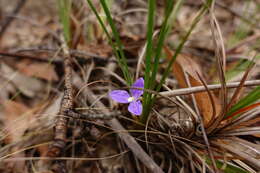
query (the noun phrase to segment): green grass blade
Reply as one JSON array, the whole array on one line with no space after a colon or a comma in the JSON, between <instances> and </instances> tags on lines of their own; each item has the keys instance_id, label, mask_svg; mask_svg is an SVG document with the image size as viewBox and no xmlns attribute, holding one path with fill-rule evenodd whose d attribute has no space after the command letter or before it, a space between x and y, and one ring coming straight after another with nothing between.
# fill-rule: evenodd
<instances>
[{"instance_id":1,"label":"green grass blade","mask_svg":"<svg viewBox=\"0 0 260 173\"><path fill-rule=\"evenodd\" d=\"M175 53L168 64L166 69L158 86L156 87L156 91L159 91L164 83L166 78L169 74L171 67L176 58L181 51L183 46L187 40L189 36L205 12L211 4L212 2L212 0L207 0L207 1L202 7L199 13L195 18L190 28L184 37L182 41L177 48ZM154 104L156 96L151 97L152 95L147 94L145 98L144 96L144 109L143 114L141 117L141 122L144 123L146 122L149 115L151 106ZM161 38L162 39L161 41L159 37L159 43L157 47L158 48L157 51L158 54L154 54L156 55L160 55L159 51L158 50L160 50L160 47L158 47L163 45L164 38L162 37L165 37L167 32L167 25L166 25L164 33L162 33ZM156 71L157 69L157 65L155 62L154 67ZM147 85L151 85L151 81L146 81L149 84ZM156 59L154 60L159 62L158 59ZM153 77L155 78L155 76L152 76L149 80ZM153 75L157 74L155 73L153 73Z\"/></svg>"},{"instance_id":2,"label":"green grass blade","mask_svg":"<svg viewBox=\"0 0 260 173\"><path fill-rule=\"evenodd\" d=\"M111 36L104 23L93 4L91 0L87 0L88 3L91 9L94 13L98 20L102 28L107 36L109 40L109 42L113 49L117 59L119 66L121 69L123 73L124 77L127 82L127 83L129 86L133 83L132 79L133 80L129 70L128 67L126 59L123 51L123 47L121 42L120 39L119 35L115 26L112 18L108 7L105 1L104 0L100 0L101 4L106 16L112 31L113 36L115 39L115 44L113 41Z\"/></svg>"},{"instance_id":3,"label":"green grass blade","mask_svg":"<svg viewBox=\"0 0 260 173\"><path fill-rule=\"evenodd\" d=\"M112 44L112 39L107 29L106 28L106 27L103 21L97 11L91 0L87 0L88 3L91 9L94 13L103 30L108 38L111 45L111 46L115 46Z\"/></svg>"},{"instance_id":4,"label":"green grass blade","mask_svg":"<svg viewBox=\"0 0 260 173\"><path fill-rule=\"evenodd\" d=\"M153 86L150 87L150 89L154 89L155 82L157 71L158 73L159 62L163 46L167 36L172 27L177 15L178 10L179 10L181 5L182 5L183 0L178 0L174 6L174 1L170 0L168 0L166 6L167 8L165 14L165 18L161 28L155 53L154 63L153 67L152 74L150 82L152 82L149 84Z\"/></svg>"},{"instance_id":5,"label":"green grass blade","mask_svg":"<svg viewBox=\"0 0 260 173\"><path fill-rule=\"evenodd\" d=\"M221 161L217 160L216 162L217 168L221 169L224 173L250 173L245 170L239 167L234 166L228 163L229 162L225 163L225 167L224 168L224 163ZM206 159L206 161L208 164L212 164L212 161L210 159Z\"/></svg>"},{"instance_id":6,"label":"green grass blade","mask_svg":"<svg viewBox=\"0 0 260 173\"><path fill-rule=\"evenodd\" d=\"M67 44L69 43L71 39L70 24L70 18L71 4L71 0L58 0L58 9L59 15L63 28L63 29L65 40Z\"/></svg>"},{"instance_id":7,"label":"green grass blade","mask_svg":"<svg viewBox=\"0 0 260 173\"><path fill-rule=\"evenodd\" d=\"M249 173L249 172L243 169L232 165L227 163L226 167L225 168L224 170L223 168L224 173ZM225 164L220 161L216 161L216 164L219 169L221 169L223 166Z\"/></svg>"},{"instance_id":8,"label":"green grass blade","mask_svg":"<svg viewBox=\"0 0 260 173\"><path fill-rule=\"evenodd\" d=\"M129 86L133 83L133 79L128 69L128 67L125 55L123 51L123 47L120 38L119 33L116 28L110 12L106 2L104 1L106 0L100 0L102 6L105 13L110 26L114 37L116 42L116 47L118 52L119 58L118 56L119 64L121 64L121 67L124 74L124 76L126 80L129 85Z\"/></svg>"},{"instance_id":9,"label":"green grass blade","mask_svg":"<svg viewBox=\"0 0 260 173\"><path fill-rule=\"evenodd\" d=\"M155 9L155 5L156 1L152 0L149 0L148 3L148 14L147 31L146 35L147 39L146 54L145 62L146 66L145 67L145 82L144 87L145 89L149 89L151 87L149 86L150 80L151 70L151 65L153 53L153 39L154 25ZM148 111L149 107L148 106L149 93L145 91L143 97L143 108L144 106L143 112L141 118L141 120L143 123L142 118L143 120L143 115L146 115Z\"/></svg>"},{"instance_id":10,"label":"green grass blade","mask_svg":"<svg viewBox=\"0 0 260 173\"><path fill-rule=\"evenodd\" d=\"M168 32L171 31L172 28L176 20L178 12L179 12L179 10L181 7L184 1L185 0L178 0L174 6L174 7L170 15L168 25Z\"/></svg>"},{"instance_id":11,"label":"green grass blade","mask_svg":"<svg viewBox=\"0 0 260 173\"><path fill-rule=\"evenodd\" d=\"M146 33L147 39L146 53L145 64L146 64L145 71L145 88L147 89L151 88L149 86L149 82L151 73L150 73L152 69L151 70L151 65L153 53L153 38L154 26L155 8L155 1L153 0L149 0L148 3L148 14L147 31L147 35ZM144 93L147 94L147 92Z\"/></svg>"},{"instance_id":12,"label":"green grass blade","mask_svg":"<svg viewBox=\"0 0 260 173\"><path fill-rule=\"evenodd\" d=\"M197 24L198 23L205 12L211 4L212 2L212 0L208 0L203 6L198 14L194 20L190 28L182 40L182 41L178 46L173 56L168 64L166 69L158 86L156 89L156 91L159 91L161 89L162 85L165 81L166 78L169 74L171 68L178 55L181 51L185 43L193 30Z\"/></svg>"},{"instance_id":13,"label":"green grass blade","mask_svg":"<svg viewBox=\"0 0 260 173\"><path fill-rule=\"evenodd\" d=\"M231 107L231 108L228 112L226 117L225 118L231 115L235 112L242 108L251 104L252 104L260 99L260 86L257 87L246 96L239 101L238 103Z\"/></svg>"},{"instance_id":14,"label":"green grass blade","mask_svg":"<svg viewBox=\"0 0 260 173\"><path fill-rule=\"evenodd\" d=\"M170 0L169 4L167 4L167 7L165 19L164 21L161 29L160 32L157 45L155 52L154 61L152 70L152 74L150 80L150 89L154 89L155 82L156 78L156 75L158 71L160 57L164 43L166 37L169 29L168 23L169 19L170 16L173 8L173 1Z\"/></svg>"},{"instance_id":15,"label":"green grass blade","mask_svg":"<svg viewBox=\"0 0 260 173\"><path fill-rule=\"evenodd\" d=\"M159 36L155 51L153 61L152 69L152 73L149 77L148 85L149 89L154 90L155 85L156 81L156 75L158 71L160 57L164 43L165 40L168 33L169 27L170 29L168 22L169 24L169 19L172 13L173 9L174 2L171 0L169 0L166 6L167 8L165 13L165 17L164 21L160 30ZM143 124L149 115L149 110L152 105L152 99L151 101L152 94L148 92L147 97L145 97L146 104L144 106L144 110L146 110L143 114L141 118L141 122L143 122Z\"/></svg>"}]
</instances>

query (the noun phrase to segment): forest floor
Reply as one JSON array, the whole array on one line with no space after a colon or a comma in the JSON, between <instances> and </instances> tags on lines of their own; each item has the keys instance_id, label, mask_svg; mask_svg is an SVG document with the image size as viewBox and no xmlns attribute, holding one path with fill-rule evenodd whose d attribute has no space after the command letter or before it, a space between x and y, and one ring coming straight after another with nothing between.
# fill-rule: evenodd
<instances>
[{"instance_id":1,"label":"forest floor","mask_svg":"<svg viewBox=\"0 0 260 173\"><path fill-rule=\"evenodd\" d=\"M114 173L155 172L243 172L260 172L260 101L260 2L256 0L217 0L212 11L208 10L202 17L188 38L176 60L171 67L171 71L160 91L154 93L157 97L146 122L142 124L140 116L135 116L128 111L128 105L115 102L109 95L113 90L129 88L116 59L115 54L102 28L85 0L72 1L70 17L71 40L69 47L64 45L63 28L60 20L57 0L36 1L32 0L0 0L0 149L0 172L7 173L52 173L56 172L85 173L105 172ZM128 66L135 79L145 78L145 55L148 7L146 0L134 0L128 1L110 0L110 10L122 43ZM204 1L184 0L176 16L176 20L165 42L156 79L158 84L171 58L187 32ZM166 1L157 1L156 6L155 41L162 24ZM105 21L104 13L98 0L93 0L95 6ZM241 106L235 109L236 104Z\"/></svg>"}]
</instances>

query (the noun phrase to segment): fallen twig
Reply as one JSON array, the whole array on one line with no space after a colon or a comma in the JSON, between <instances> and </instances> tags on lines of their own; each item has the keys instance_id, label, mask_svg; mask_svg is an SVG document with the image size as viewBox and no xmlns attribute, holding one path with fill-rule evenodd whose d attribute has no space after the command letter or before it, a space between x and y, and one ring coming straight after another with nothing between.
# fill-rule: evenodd
<instances>
[{"instance_id":1,"label":"fallen twig","mask_svg":"<svg viewBox=\"0 0 260 173\"><path fill-rule=\"evenodd\" d=\"M83 120L85 119L89 120L98 119L104 119L106 120L114 118L119 116L122 114L119 112L115 112L113 111L107 114L101 113L95 113L83 114L78 112L74 110L68 110L66 114L71 118L75 119L79 119Z\"/></svg>"},{"instance_id":2,"label":"fallen twig","mask_svg":"<svg viewBox=\"0 0 260 173\"><path fill-rule=\"evenodd\" d=\"M207 89L203 86L196 86L198 87L194 87L178 89L170 91L166 91L160 92L160 95L165 96L172 97L174 96L185 95L199 92L203 92ZM244 85L242 86L245 87L252 86L256 86L260 85L260 80L251 80L249 81L245 81ZM240 82L230 82L232 83L227 83L226 86L228 88L235 88L239 86ZM222 88L220 84L215 84L213 85L207 85L207 86L209 90L214 90Z\"/></svg>"},{"instance_id":3,"label":"fallen twig","mask_svg":"<svg viewBox=\"0 0 260 173\"><path fill-rule=\"evenodd\" d=\"M51 157L55 157L60 156L62 152L66 145L66 140L67 126L68 120L67 115L69 109L70 111L73 107L73 99L72 78L72 72L71 61L71 57L68 50L66 44L65 46L65 42L63 45L64 61L65 82L64 89L64 95L61 104L59 114L56 121L55 128L54 137L54 141L49 150L47 156Z\"/></svg>"},{"instance_id":4,"label":"fallen twig","mask_svg":"<svg viewBox=\"0 0 260 173\"><path fill-rule=\"evenodd\" d=\"M57 49L44 49L36 48L34 49L26 49L20 50L13 52L9 52L1 51L0 49L0 56L2 56L2 58L7 57L23 59L29 59L41 62L46 62L50 63L59 64L63 62L63 59L59 58L61 57L53 58L42 57L40 56L30 55L23 53L17 53L20 52L29 51L50 52L52 53L60 51ZM70 52L70 56L72 56L80 62L78 63L85 63L90 61L93 60L97 62L103 63L108 62L115 62L117 61L113 58L106 57L100 56L96 54L89 52L85 52L77 50L71 49L68 51ZM131 59L126 62L130 63L136 63L136 60L131 60ZM63 56L62 54L58 54L59 56Z\"/></svg>"}]
</instances>

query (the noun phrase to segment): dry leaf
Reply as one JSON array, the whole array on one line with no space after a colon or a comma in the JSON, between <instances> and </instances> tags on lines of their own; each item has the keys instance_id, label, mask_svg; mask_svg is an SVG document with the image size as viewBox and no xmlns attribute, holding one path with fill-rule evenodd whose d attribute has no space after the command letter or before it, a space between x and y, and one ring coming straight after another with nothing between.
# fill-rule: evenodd
<instances>
[{"instance_id":1,"label":"dry leaf","mask_svg":"<svg viewBox=\"0 0 260 173\"><path fill-rule=\"evenodd\" d=\"M12 142L16 142L20 140L23 135L25 131L28 127L28 124L30 117L31 112L30 112L29 108L22 104L14 101L9 100L5 102L4 102L3 106L4 106L4 119L5 130L7 134L9 134L6 139L7 144L8 143Z\"/></svg>"},{"instance_id":2,"label":"dry leaf","mask_svg":"<svg viewBox=\"0 0 260 173\"><path fill-rule=\"evenodd\" d=\"M78 50L84 51L91 54L95 54L102 57L110 57L112 53L112 49L109 45L103 44L94 45L94 44L83 45L79 44L77 48L78 48Z\"/></svg>"},{"instance_id":3,"label":"dry leaf","mask_svg":"<svg viewBox=\"0 0 260 173\"><path fill-rule=\"evenodd\" d=\"M14 70L6 64L2 63L0 67L0 71L2 75L5 79L10 81L25 95L29 97L34 97L36 94L37 93L42 90L44 86L42 82L40 80L30 77L24 75Z\"/></svg>"},{"instance_id":4,"label":"dry leaf","mask_svg":"<svg viewBox=\"0 0 260 173\"><path fill-rule=\"evenodd\" d=\"M30 118L30 113L29 108L24 105L20 103L9 100L9 101L4 102L3 107L4 105L4 123L5 129L4 133L8 136L4 139L6 143L12 143L20 141L25 131L28 127L28 123ZM25 161L19 161L15 162L8 162L6 166L7 167L15 172L23 172L25 168ZM13 158L20 157L24 157L24 153L22 152L18 152L20 153L14 154L12 156ZM15 147L13 148L12 148L10 152L15 152L19 150L19 148Z\"/></svg>"},{"instance_id":5,"label":"dry leaf","mask_svg":"<svg viewBox=\"0 0 260 173\"><path fill-rule=\"evenodd\" d=\"M172 66L174 75L178 82L180 86L180 87L184 88L188 87L187 82L186 84L185 72L188 76L188 78L192 87L199 86L203 86L203 84L199 78L197 74L198 73L202 78L203 76L200 66L191 58L187 55L183 54L179 54L176 60ZM206 126L213 117L213 110L209 95L206 91L194 94L197 104L198 107L203 118L204 123ZM213 97L214 103L216 110L216 114L217 116L221 109L220 103L218 99L214 94L212 91L211 93ZM166 54L168 59L172 58L173 52L171 51L167 48L165 48Z\"/></svg>"},{"instance_id":6,"label":"dry leaf","mask_svg":"<svg viewBox=\"0 0 260 173\"><path fill-rule=\"evenodd\" d=\"M57 81L58 79L58 77L56 73L53 65L49 63L45 63L33 62L26 60L19 62L17 66L18 70L24 74L28 76L36 77L39 78L44 79L50 81Z\"/></svg>"},{"instance_id":7,"label":"dry leaf","mask_svg":"<svg viewBox=\"0 0 260 173\"><path fill-rule=\"evenodd\" d=\"M232 149L239 151L239 153L243 153L245 157L245 158L254 159L258 160L259 158L259 154L260 146L256 144L246 140L237 138L238 137L235 137L231 138L221 139L217 140L218 142L223 144L223 145L228 147L230 150L234 150ZM242 156L241 154L240 156ZM251 147L248 147L249 146Z\"/></svg>"}]
</instances>

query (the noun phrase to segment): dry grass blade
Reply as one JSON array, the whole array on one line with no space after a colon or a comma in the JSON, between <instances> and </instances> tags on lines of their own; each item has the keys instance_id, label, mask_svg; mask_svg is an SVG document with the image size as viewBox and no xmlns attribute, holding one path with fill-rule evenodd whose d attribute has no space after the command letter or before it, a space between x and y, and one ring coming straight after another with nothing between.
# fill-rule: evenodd
<instances>
[{"instance_id":1,"label":"dry grass blade","mask_svg":"<svg viewBox=\"0 0 260 173\"><path fill-rule=\"evenodd\" d=\"M210 10L210 16L211 30L215 47L215 55L217 59L217 65L218 73L221 85L221 111L218 115L217 113L217 117L213 124L207 130L208 133L211 133L219 124L225 115L227 111L227 91L225 78L226 62L226 57L224 43L221 32L220 27L214 14L214 3L212 3ZM217 30L217 34L215 33L215 29Z\"/></svg>"},{"instance_id":2,"label":"dry grass blade","mask_svg":"<svg viewBox=\"0 0 260 173\"><path fill-rule=\"evenodd\" d=\"M216 172L210 168L208 164L205 161L200 155L198 152L197 152L190 146L184 142L180 140L175 138L176 139L174 139L176 143L178 143L182 146L183 146L184 151L189 152L190 152L190 154L195 156L200 163L200 165L204 165L207 169L208 168L207 170L212 173ZM194 165L199 167L197 167L201 172L205 172L206 171L205 167L204 169L200 169L202 168L198 165L196 164ZM192 158L191 160L193 160Z\"/></svg>"},{"instance_id":3,"label":"dry grass blade","mask_svg":"<svg viewBox=\"0 0 260 173\"><path fill-rule=\"evenodd\" d=\"M227 123L222 127L221 126L220 131L231 128L235 126L237 126L241 124L241 123L245 123L249 121L251 121L257 118L258 118L260 111L259 109L255 109L251 110L241 115L237 118Z\"/></svg>"},{"instance_id":4,"label":"dry grass blade","mask_svg":"<svg viewBox=\"0 0 260 173\"><path fill-rule=\"evenodd\" d=\"M231 153L236 157L244 160L250 165L254 167L255 169L260 170L260 163L258 159L252 157L252 155L248 153L246 153L246 150L243 150L243 145L239 144L236 139L237 138L233 138L231 139L221 139L217 141L212 141L213 144L221 148L226 150L230 153Z\"/></svg>"},{"instance_id":5,"label":"dry grass blade","mask_svg":"<svg viewBox=\"0 0 260 173\"><path fill-rule=\"evenodd\" d=\"M260 127L249 127L245 128L240 128L229 130L225 130L224 134L221 135L228 136L232 136L247 135L260 134Z\"/></svg>"},{"instance_id":6,"label":"dry grass blade","mask_svg":"<svg viewBox=\"0 0 260 173\"><path fill-rule=\"evenodd\" d=\"M82 161L91 161L104 160L114 158L121 156L125 154L130 151L123 151L125 152L121 152L121 153L106 157L100 158L82 158L72 157L74 158L68 157L22 157L14 159L6 159L3 161L23 161L30 160L28 161L39 160L55 160L53 161L62 160L72 160L77 161L75 160Z\"/></svg>"},{"instance_id":7,"label":"dry grass blade","mask_svg":"<svg viewBox=\"0 0 260 173\"><path fill-rule=\"evenodd\" d=\"M214 157L213 153L211 149L209 141L205 130L205 122L202 118L200 114L198 109L196 100L200 101L199 100L198 97L202 97L201 95L197 97L196 98L198 99L195 99L194 94L191 94L193 103L198 116L199 122L201 124L197 125L200 127L203 138L205 143L207 147L207 150L209 154L211 160L213 164L213 166L214 172L218 172L218 171ZM213 106L212 104L214 104L214 101L211 100L212 99L213 99L209 93L209 97L211 102L212 109L213 109L211 117L206 123L209 123L213 119L216 110L214 105ZM191 87L191 85L188 77L186 73L184 73L185 79L188 86L189 87ZM202 81L202 79L198 71L195 71L195 72L198 76L200 81L201 81L203 85L205 85ZM205 106L209 106L207 105L203 105L203 108ZM201 109L202 105L201 105L199 105ZM205 118L205 115L202 117ZM207 116L206 118L208 118ZM207 91L208 93L208 90Z\"/></svg>"},{"instance_id":8,"label":"dry grass blade","mask_svg":"<svg viewBox=\"0 0 260 173\"><path fill-rule=\"evenodd\" d=\"M204 124L208 124L212 120L215 115L217 110L219 114L220 109L217 98L211 94L210 95L206 91L192 95L192 99L197 112L200 125L202 131L202 135L204 140L207 147L207 150L212 161L214 170L216 173L217 169L217 168L213 153L210 146L206 132L204 126ZM204 85L205 84L201 81L202 79L202 73L200 69L200 66L192 59L186 55L180 54L173 65L173 71L174 75L179 83L181 87L187 87ZM165 48L165 49L167 57L171 57L173 53L166 47Z\"/></svg>"}]
</instances>

